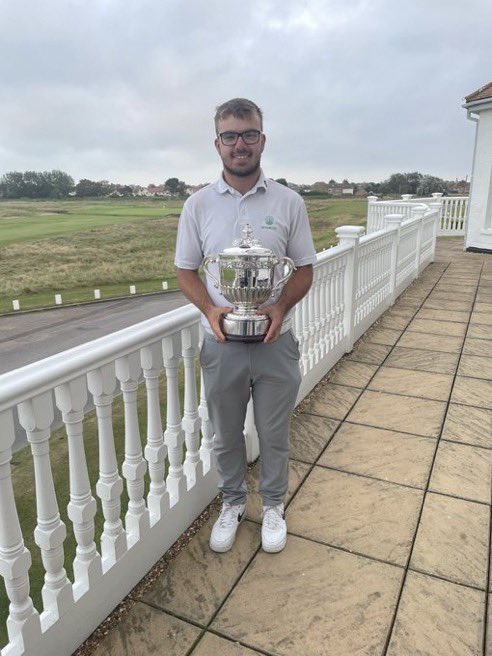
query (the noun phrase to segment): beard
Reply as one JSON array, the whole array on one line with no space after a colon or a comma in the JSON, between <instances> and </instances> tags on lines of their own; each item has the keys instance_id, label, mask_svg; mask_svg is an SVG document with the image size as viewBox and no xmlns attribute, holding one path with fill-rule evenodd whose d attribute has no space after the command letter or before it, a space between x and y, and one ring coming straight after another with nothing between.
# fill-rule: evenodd
<instances>
[{"instance_id":1,"label":"beard","mask_svg":"<svg viewBox=\"0 0 492 656\"><path fill-rule=\"evenodd\" d=\"M223 166L226 172L237 177L247 177L257 172L260 168L260 159L254 163L248 168L241 168L237 169L233 167L229 166L223 161Z\"/></svg>"}]
</instances>

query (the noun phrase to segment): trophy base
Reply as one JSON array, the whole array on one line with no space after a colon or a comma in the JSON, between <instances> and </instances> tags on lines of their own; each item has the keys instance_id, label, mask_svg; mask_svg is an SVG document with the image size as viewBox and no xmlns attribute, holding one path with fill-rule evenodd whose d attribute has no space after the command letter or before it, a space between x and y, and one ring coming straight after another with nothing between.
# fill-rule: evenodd
<instances>
[{"instance_id":1,"label":"trophy base","mask_svg":"<svg viewBox=\"0 0 492 656\"><path fill-rule=\"evenodd\" d=\"M251 315L246 317L236 315L232 313L228 313L223 317L222 330L228 341L257 342L262 342L268 330L270 323L270 319L265 315Z\"/></svg>"}]
</instances>

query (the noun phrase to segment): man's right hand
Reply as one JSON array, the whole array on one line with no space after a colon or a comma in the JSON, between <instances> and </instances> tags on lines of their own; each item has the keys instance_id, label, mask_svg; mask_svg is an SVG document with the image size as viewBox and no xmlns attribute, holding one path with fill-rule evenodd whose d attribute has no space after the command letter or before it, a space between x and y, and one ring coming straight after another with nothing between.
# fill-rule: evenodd
<instances>
[{"instance_id":1,"label":"man's right hand","mask_svg":"<svg viewBox=\"0 0 492 656\"><path fill-rule=\"evenodd\" d=\"M212 306L205 314L215 338L219 342L225 342L226 338L222 330L222 317L233 309L232 307L222 307Z\"/></svg>"}]
</instances>

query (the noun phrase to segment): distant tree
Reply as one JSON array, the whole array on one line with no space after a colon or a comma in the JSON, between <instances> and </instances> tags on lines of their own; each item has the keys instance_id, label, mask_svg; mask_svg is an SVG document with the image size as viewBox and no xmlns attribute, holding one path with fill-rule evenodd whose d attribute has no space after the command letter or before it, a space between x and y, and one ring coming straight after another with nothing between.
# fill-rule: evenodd
<instances>
[{"instance_id":1,"label":"distant tree","mask_svg":"<svg viewBox=\"0 0 492 656\"><path fill-rule=\"evenodd\" d=\"M288 183L286 179L284 178L279 178L275 180L276 182L285 186L288 187Z\"/></svg>"},{"instance_id":2,"label":"distant tree","mask_svg":"<svg viewBox=\"0 0 492 656\"><path fill-rule=\"evenodd\" d=\"M35 199L44 198L55 198L66 197L73 188L74 182L70 175L58 170L39 172L35 171L15 172L9 172L3 175L0 181L0 196L7 198L31 198Z\"/></svg>"},{"instance_id":3,"label":"distant tree","mask_svg":"<svg viewBox=\"0 0 492 656\"><path fill-rule=\"evenodd\" d=\"M164 184L164 189L174 196L184 196L186 193L186 182L181 181L177 178L173 177L166 180Z\"/></svg>"},{"instance_id":4,"label":"distant tree","mask_svg":"<svg viewBox=\"0 0 492 656\"><path fill-rule=\"evenodd\" d=\"M13 171L5 173L0 179L0 196L8 199L21 198L24 194L24 177L22 172Z\"/></svg>"},{"instance_id":5,"label":"distant tree","mask_svg":"<svg viewBox=\"0 0 492 656\"><path fill-rule=\"evenodd\" d=\"M409 173L393 173L388 179L382 183L382 190L384 194L400 195L403 194L416 194L423 177L422 173L416 172Z\"/></svg>"},{"instance_id":6,"label":"distant tree","mask_svg":"<svg viewBox=\"0 0 492 656\"><path fill-rule=\"evenodd\" d=\"M342 181L342 185L344 185L346 187L350 186L350 184L348 180L347 179L343 179Z\"/></svg>"},{"instance_id":7,"label":"distant tree","mask_svg":"<svg viewBox=\"0 0 492 656\"><path fill-rule=\"evenodd\" d=\"M432 193L439 192L445 193L448 189L447 183L442 179L434 176L428 175L424 175L421 180L416 192L418 196L425 197L429 197Z\"/></svg>"},{"instance_id":8,"label":"distant tree","mask_svg":"<svg viewBox=\"0 0 492 656\"><path fill-rule=\"evenodd\" d=\"M67 197L74 188L74 179L68 174L59 170L53 170L49 172L45 172L45 175L50 188L50 198L60 198Z\"/></svg>"},{"instance_id":9,"label":"distant tree","mask_svg":"<svg viewBox=\"0 0 492 656\"><path fill-rule=\"evenodd\" d=\"M77 196L84 197L98 197L106 195L111 192L108 189L106 183L105 185L103 180L98 182L87 179L81 179L75 187L75 191Z\"/></svg>"}]
</instances>

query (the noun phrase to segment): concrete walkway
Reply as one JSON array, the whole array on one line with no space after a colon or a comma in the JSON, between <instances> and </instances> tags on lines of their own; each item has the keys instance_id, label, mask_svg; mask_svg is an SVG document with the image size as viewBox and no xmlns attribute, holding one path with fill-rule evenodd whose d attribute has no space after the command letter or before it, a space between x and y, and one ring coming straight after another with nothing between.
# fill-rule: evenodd
<instances>
[{"instance_id":1,"label":"concrete walkway","mask_svg":"<svg viewBox=\"0 0 492 656\"><path fill-rule=\"evenodd\" d=\"M93 652L98 655L224 656L283 655L296 656L417 656L462 656L492 654L492 629L486 629L491 585L489 573L492 441L492 256L462 253L462 239L441 239L437 258L304 403L292 425L292 453L287 513L289 536L285 550L276 556L264 553L260 546L260 501L253 491L246 520L240 528L235 546L228 554L213 554L206 545L216 511L190 542L145 591L134 595L136 602ZM251 472L251 489L256 488L257 466Z\"/></svg>"}]
</instances>

